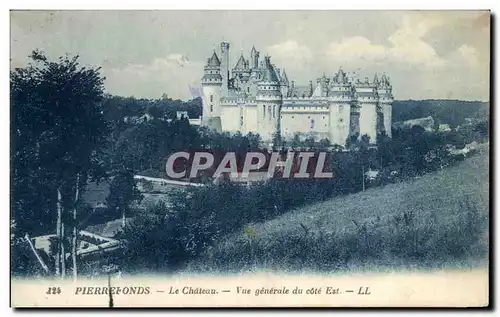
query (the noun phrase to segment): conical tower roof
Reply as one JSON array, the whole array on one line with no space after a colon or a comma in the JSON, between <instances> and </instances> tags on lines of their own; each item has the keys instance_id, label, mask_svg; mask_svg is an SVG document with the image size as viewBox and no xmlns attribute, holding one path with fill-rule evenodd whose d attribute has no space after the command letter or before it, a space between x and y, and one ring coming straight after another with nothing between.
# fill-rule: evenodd
<instances>
[{"instance_id":1,"label":"conical tower roof","mask_svg":"<svg viewBox=\"0 0 500 317\"><path fill-rule=\"evenodd\" d=\"M386 85L389 86L390 86L390 80L389 76L386 76Z\"/></svg>"},{"instance_id":2,"label":"conical tower roof","mask_svg":"<svg viewBox=\"0 0 500 317\"><path fill-rule=\"evenodd\" d=\"M283 69L283 72L281 78L282 76L282 81L284 84L288 84L289 82L285 69Z\"/></svg>"},{"instance_id":3,"label":"conical tower roof","mask_svg":"<svg viewBox=\"0 0 500 317\"><path fill-rule=\"evenodd\" d=\"M237 69L244 69L246 64L246 62L243 56L243 54L241 54L239 59L235 67Z\"/></svg>"},{"instance_id":4,"label":"conical tower roof","mask_svg":"<svg viewBox=\"0 0 500 317\"><path fill-rule=\"evenodd\" d=\"M383 73L380 80L380 84L383 86L389 86L389 82L387 76L384 74Z\"/></svg>"},{"instance_id":5,"label":"conical tower roof","mask_svg":"<svg viewBox=\"0 0 500 317\"><path fill-rule=\"evenodd\" d=\"M219 67L221 63L215 51L214 51L212 56L208 59L207 64L207 66L210 66Z\"/></svg>"},{"instance_id":6,"label":"conical tower roof","mask_svg":"<svg viewBox=\"0 0 500 317\"><path fill-rule=\"evenodd\" d=\"M250 53L252 57L255 53L257 53L256 48L255 50L255 46L252 46L251 52Z\"/></svg>"},{"instance_id":7,"label":"conical tower roof","mask_svg":"<svg viewBox=\"0 0 500 317\"><path fill-rule=\"evenodd\" d=\"M340 67L338 72L338 76L337 79L339 83L345 83L346 81L346 75L342 68L343 67Z\"/></svg>"},{"instance_id":8,"label":"conical tower roof","mask_svg":"<svg viewBox=\"0 0 500 317\"><path fill-rule=\"evenodd\" d=\"M264 64L265 68L263 73L263 77L262 81L265 82L274 82L278 83L279 81L277 77L276 72L270 62L270 57L266 55Z\"/></svg>"}]
</instances>

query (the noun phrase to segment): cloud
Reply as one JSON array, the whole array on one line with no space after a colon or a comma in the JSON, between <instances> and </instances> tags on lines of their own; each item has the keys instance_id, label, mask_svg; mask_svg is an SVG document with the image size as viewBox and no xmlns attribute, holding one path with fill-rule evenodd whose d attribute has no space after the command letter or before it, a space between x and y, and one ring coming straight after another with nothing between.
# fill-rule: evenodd
<instances>
[{"instance_id":1,"label":"cloud","mask_svg":"<svg viewBox=\"0 0 500 317\"><path fill-rule=\"evenodd\" d=\"M212 47L224 38L235 48L245 48L247 53L253 45L261 51L261 61L265 53L272 55L272 62L285 69L290 79L301 85L317 78L324 72L330 76L342 65L347 72L359 69L360 76L372 78L374 72L386 72L391 77L396 98L462 98L487 100L489 87L490 15L487 11L324 11L60 11L16 11L11 13L11 67L27 65L26 56L34 49L43 49L52 60L67 53L81 56L82 65L102 66L102 74L107 77L105 87L108 92L126 96L132 95L154 98L166 93L175 98L190 98L188 85L200 83L206 58L210 56ZM231 62L235 62L239 56L239 49L232 50Z\"/></svg>"},{"instance_id":2,"label":"cloud","mask_svg":"<svg viewBox=\"0 0 500 317\"><path fill-rule=\"evenodd\" d=\"M387 49L389 58L389 59L396 62L433 67L443 66L445 62L442 58L439 57L435 49L429 44L423 40L423 37L433 28L441 25L441 22L437 19L430 18L417 21L408 17L403 18L403 26L388 38L388 40L392 45Z\"/></svg>"},{"instance_id":3,"label":"cloud","mask_svg":"<svg viewBox=\"0 0 500 317\"><path fill-rule=\"evenodd\" d=\"M148 64L130 64L122 68L114 68L105 73L107 80L107 87L110 93L129 96L133 95L137 97L151 97L155 96L160 97L163 93L167 93L171 98L187 99L191 98L189 91L189 85L198 85L203 72L203 62L199 61L191 61L186 55L178 53L173 53L161 58L157 58L153 60Z\"/></svg>"},{"instance_id":4,"label":"cloud","mask_svg":"<svg viewBox=\"0 0 500 317\"><path fill-rule=\"evenodd\" d=\"M411 66L418 65L432 67L442 66L445 62L438 55L435 49L422 39L428 31L439 24L436 20L418 21L413 21L413 19L407 17L403 18L402 25L398 30L389 36L387 45L375 44L368 39L362 36L355 36L331 43L327 49L327 55L333 60L343 62L347 64L358 63L365 65L369 63L397 63Z\"/></svg>"},{"instance_id":5,"label":"cloud","mask_svg":"<svg viewBox=\"0 0 500 317\"><path fill-rule=\"evenodd\" d=\"M298 44L298 42L294 40L289 40L267 47L267 52L270 54L277 64L296 69L299 69L307 67L313 62L313 54L311 50L307 46Z\"/></svg>"},{"instance_id":6,"label":"cloud","mask_svg":"<svg viewBox=\"0 0 500 317\"><path fill-rule=\"evenodd\" d=\"M341 39L340 41L331 43L328 49L327 55L333 60L340 62L346 62L346 63L363 61L370 62L374 62L383 60L387 58L387 49L381 45L372 44L371 41L364 37L360 36L356 36L354 37Z\"/></svg>"},{"instance_id":7,"label":"cloud","mask_svg":"<svg viewBox=\"0 0 500 317\"><path fill-rule=\"evenodd\" d=\"M433 45L438 44L428 37L429 32L442 29L450 33L456 23L464 23L459 15L423 14L411 13L400 17L397 28L384 39L379 39L377 43L362 35L356 35L331 42L326 48L326 59L331 63L340 64L350 68L360 69L365 73L385 71L391 76L396 98L405 99L409 98L416 99L420 96L427 98L447 98L488 100L489 76L488 64L485 60L484 52L473 45L463 42L458 46L440 55Z\"/></svg>"},{"instance_id":8,"label":"cloud","mask_svg":"<svg viewBox=\"0 0 500 317\"><path fill-rule=\"evenodd\" d=\"M452 59L458 59L458 62L461 62L470 67L476 67L480 66L479 53L475 48L469 45L465 44L458 48L456 52L452 55Z\"/></svg>"}]
</instances>

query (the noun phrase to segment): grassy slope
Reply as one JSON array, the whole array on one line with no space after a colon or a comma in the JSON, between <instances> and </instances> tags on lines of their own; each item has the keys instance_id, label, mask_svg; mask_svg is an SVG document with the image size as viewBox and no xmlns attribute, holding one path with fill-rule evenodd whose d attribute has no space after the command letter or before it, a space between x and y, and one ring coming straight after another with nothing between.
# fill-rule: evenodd
<instances>
[{"instance_id":1,"label":"grassy slope","mask_svg":"<svg viewBox=\"0 0 500 317\"><path fill-rule=\"evenodd\" d=\"M427 175L406 183L392 184L382 188L373 188L361 193L336 198L310 206L306 206L266 222L252 225L239 234L228 236L198 261L189 264L188 270L235 271L258 269L333 271L331 270L407 267L432 267L467 266L482 263L487 259L489 186L489 171L488 150L483 154L474 156L453 167Z\"/></svg>"}]
</instances>

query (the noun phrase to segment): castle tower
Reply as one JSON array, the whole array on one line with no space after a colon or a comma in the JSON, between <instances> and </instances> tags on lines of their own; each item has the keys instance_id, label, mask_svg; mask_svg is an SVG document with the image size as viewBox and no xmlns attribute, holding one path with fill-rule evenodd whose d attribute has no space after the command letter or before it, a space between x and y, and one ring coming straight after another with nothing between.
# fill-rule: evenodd
<instances>
[{"instance_id":1,"label":"castle tower","mask_svg":"<svg viewBox=\"0 0 500 317\"><path fill-rule=\"evenodd\" d=\"M379 105L383 120L383 125L385 132L387 136L392 137L392 105L393 101L392 88L389 79L386 75L382 75L381 79L377 87L377 91L379 99Z\"/></svg>"},{"instance_id":2,"label":"castle tower","mask_svg":"<svg viewBox=\"0 0 500 317\"><path fill-rule=\"evenodd\" d=\"M229 70L229 54L230 44L227 42L223 42L220 44L221 50L221 71L220 69L222 80L222 96L228 96L229 82L230 75Z\"/></svg>"},{"instance_id":3,"label":"castle tower","mask_svg":"<svg viewBox=\"0 0 500 317\"><path fill-rule=\"evenodd\" d=\"M270 57L265 56L264 67L262 80L258 83L258 90L256 98L257 104L258 126L258 133L262 136L263 140L272 140L273 136L277 133L280 126L280 117L281 107L283 102L282 95L280 88L280 82L276 74L276 71L270 63Z\"/></svg>"},{"instance_id":4,"label":"castle tower","mask_svg":"<svg viewBox=\"0 0 500 317\"><path fill-rule=\"evenodd\" d=\"M365 78L364 82L358 81L355 85L355 96L357 103L359 107L359 136L368 135L370 139L370 144L375 144L377 137L377 114L378 100L377 89L374 85L369 82L368 78Z\"/></svg>"},{"instance_id":5,"label":"castle tower","mask_svg":"<svg viewBox=\"0 0 500 317\"><path fill-rule=\"evenodd\" d=\"M221 116L220 110L221 88L223 83L223 79L221 75L221 63L215 51L207 61L206 65L204 67L204 75L201 80L202 86L202 101L203 105L202 112L202 124L210 127L218 131L221 129L220 115Z\"/></svg>"},{"instance_id":6,"label":"castle tower","mask_svg":"<svg viewBox=\"0 0 500 317\"><path fill-rule=\"evenodd\" d=\"M250 91L247 86L247 83L251 76L251 71L249 68L249 62L245 59L243 55L243 50L235 66L232 70L232 75L235 80L239 83L238 89L240 90L242 89L246 91L246 93L249 93Z\"/></svg>"},{"instance_id":7,"label":"castle tower","mask_svg":"<svg viewBox=\"0 0 500 317\"><path fill-rule=\"evenodd\" d=\"M347 76L341 67L338 72L333 77L327 90L328 91L329 109L329 119L330 117L329 128L330 140L332 144L344 145L351 132L354 133L351 128L352 121L356 121L358 115L355 112L352 117L350 112L356 110L350 108L353 101L352 87L348 80ZM354 131L356 129L356 122L355 123Z\"/></svg>"},{"instance_id":8,"label":"castle tower","mask_svg":"<svg viewBox=\"0 0 500 317\"><path fill-rule=\"evenodd\" d=\"M313 94L313 97L327 97L329 92L329 86L330 80L329 80L324 73L322 77L317 79L317 86Z\"/></svg>"},{"instance_id":9,"label":"castle tower","mask_svg":"<svg viewBox=\"0 0 500 317\"><path fill-rule=\"evenodd\" d=\"M257 51L256 50L254 46L253 46L251 51L250 56L252 63L251 68L254 69L258 68L259 66L259 52Z\"/></svg>"},{"instance_id":10,"label":"castle tower","mask_svg":"<svg viewBox=\"0 0 500 317\"><path fill-rule=\"evenodd\" d=\"M289 87L289 81L285 70L284 68L282 73L281 80L281 92L283 97L289 96L288 95Z\"/></svg>"},{"instance_id":11,"label":"castle tower","mask_svg":"<svg viewBox=\"0 0 500 317\"><path fill-rule=\"evenodd\" d=\"M238 75L242 72L246 70L246 61L243 55L243 53L242 52L234 68L233 69L233 75Z\"/></svg>"}]
</instances>

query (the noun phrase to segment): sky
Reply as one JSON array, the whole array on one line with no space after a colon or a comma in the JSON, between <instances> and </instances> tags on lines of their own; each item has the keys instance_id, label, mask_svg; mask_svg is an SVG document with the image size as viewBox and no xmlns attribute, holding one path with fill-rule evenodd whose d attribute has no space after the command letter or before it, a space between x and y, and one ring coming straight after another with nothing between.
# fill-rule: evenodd
<instances>
[{"instance_id":1,"label":"sky","mask_svg":"<svg viewBox=\"0 0 500 317\"><path fill-rule=\"evenodd\" d=\"M189 86L200 85L204 64L222 40L231 44L230 62L232 68L242 52L247 59L254 44L262 59L267 53L278 68L285 69L290 80L294 80L297 85L306 85L324 74L330 77L341 67L348 72L355 72L360 79L384 73L390 77L395 99L455 99L489 101L490 16L488 11L11 11L11 68L25 66L32 51L37 48L53 59L66 54L79 55L82 64L101 68L107 92L115 95L151 98L160 98L165 92L170 98L187 100L191 98Z\"/></svg>"}]
</instances>

